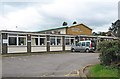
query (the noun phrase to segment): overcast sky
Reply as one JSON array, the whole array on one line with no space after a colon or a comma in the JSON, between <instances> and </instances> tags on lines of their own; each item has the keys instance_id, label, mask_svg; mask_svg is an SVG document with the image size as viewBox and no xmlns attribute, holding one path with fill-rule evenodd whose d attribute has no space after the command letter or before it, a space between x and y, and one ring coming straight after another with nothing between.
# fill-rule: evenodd
<instances>
[{"instance_id":1,"label":"overcast sky","mask_svg":"<svg viewBox=\"0 0 120 79\"><path fill-rule=\"evenodd\" d=\"M73 21L77 21L78 24L82 23L93 29L94 32L104 31L104 32L108 31L108 29L111 25L111 23L116 21L118 18L118 1L120 0L1 0L0 5L0 30L10 30L29 31L37 31L54 28L57 27L62 27L62 24L65 20L68 24L68 26L71 26L73 22Z\"/></svg>"}]
</instances>

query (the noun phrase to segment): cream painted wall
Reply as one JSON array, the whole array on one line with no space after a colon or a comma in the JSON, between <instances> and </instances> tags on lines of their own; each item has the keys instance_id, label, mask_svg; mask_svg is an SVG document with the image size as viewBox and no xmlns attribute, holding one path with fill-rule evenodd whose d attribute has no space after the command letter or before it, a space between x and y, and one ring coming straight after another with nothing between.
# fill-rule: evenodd
<instances>
[{"instance_id":1,"label":"cream painted wall","mask_svg":"<svg viewBox=\"0 0 120 79\"><path fill-rule=\"evenodd\" d=\"M69 45L67 46L66 44L65 49L66 50L71 50L71 46Z\"/></svg>"},{"instance_id":2,"label":"cream painted wall","mask_svg":"<svg viewBox=\"0 0 120 79\"><path fill-rule=\"evenodd\" d=\"M32 46L31 48L31 52L43 52L47 51L46 47L36 46Z\"/></svg>"},{"instance_id":3,"label":"cream painted wall","mask_svg":"<svg viewBox=\"0 0 120 79\"><path fill-rule=\"evenodd\" d=\"M59 29L58 32L59 30L61 34L66 34L66 29Z\"/></svg>"},{"instance_id":4,"label":"cream painted wall","mask_svg":"<svg viewBox=\"0 0 120 79\"><path fill-rule=\"evenodd\" d=\"M60 46L51 46L50 49L50 51L62 51L62 46L58 47Z\"/></svg>"},{"instance_id":5,"label":"cream painted wall","mask_svg":"<svg viewBox=\"0 0 120 79\"><path fill-rule=\"evenodd\" d=\"M8 46L8 53L27 53L27 47L26 46L20 47L22 46Z\"/></svg>"}]
</instances>

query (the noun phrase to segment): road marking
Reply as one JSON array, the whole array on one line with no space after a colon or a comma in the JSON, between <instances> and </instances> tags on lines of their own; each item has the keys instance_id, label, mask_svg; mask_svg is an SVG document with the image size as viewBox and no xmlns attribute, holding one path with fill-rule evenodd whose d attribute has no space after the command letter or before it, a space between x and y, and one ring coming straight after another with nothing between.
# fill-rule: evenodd
<instances>
[{"instance_id":1,"label":"road marking","mask_svg":"<svg viewBox=\"0 0 120 79\"><path fill-rule=\"evenodd\" d=\"M80 76L79 70L77 70L70 72L71 73L64 75L67 76Z\"/></svg>"}]
</instances>

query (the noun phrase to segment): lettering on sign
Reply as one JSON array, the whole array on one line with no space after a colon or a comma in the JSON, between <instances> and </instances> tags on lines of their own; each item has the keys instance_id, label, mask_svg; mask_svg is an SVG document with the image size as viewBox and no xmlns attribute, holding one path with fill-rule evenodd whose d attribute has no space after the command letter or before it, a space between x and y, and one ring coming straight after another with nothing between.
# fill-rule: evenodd
<instances>
[{"instance_id":1,"label":"lettering on sign","mask_svg":"<svg viewBox=\"0 0 120 79\"><path fill-rule=\"evenodd\" d=\"M26 41L29 42L31 42L31 40Z\"/></svg>"},{"instance_id":2,"label":"lettering on sign","mask_svg":"<svg viewBox=\"0 0 120 79\"><path fill-rule=\"evenodd\" d=\"M51 42L49 41L48 41L46 42Z\"/></svg>"},{"instance_id":3,"label":"lettering on sign","mask_svg":"<svg viewBox=\"0 0 120 79\"><path fill-rule=\"evenodd\" d=\"M80 28L71 28L72 31L80 31Z\"/></svg>"},{"instance_id":4,"label":"lettering on sign","mask_svg":"<svg viewBox=\"0 0 120 79\"><path fill-rule=\"evenodd\" d=\"M3 43L8 43L8 39L3 39Z\"/></svg>"}]
</instances>

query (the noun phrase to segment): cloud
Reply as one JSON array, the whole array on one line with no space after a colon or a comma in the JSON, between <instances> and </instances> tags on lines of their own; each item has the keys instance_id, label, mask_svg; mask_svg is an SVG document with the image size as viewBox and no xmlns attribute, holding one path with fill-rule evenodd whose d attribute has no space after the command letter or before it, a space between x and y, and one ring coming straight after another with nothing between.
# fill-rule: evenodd
<instances>
[{"instance_id":1,"label":"cloud","mask_svg":"<svg viewBox=\"0 0 120 79\"><path fill-rule=\"evenodd\" d=\"M8 0L5 1L3 5L4 9L0 9L4 12L3 14L5 15L0 15L0 20L1 20L0 24L1 24L0 28L1 30L6 29L17 30L32 31L36 31L41 30L48 29L61 26L64 21L68 22L69 26L73 24L72 23L73 21L77 21L77 23L81 23L85 24L89 27L93 29L93 31L97 32L98 31L107 31L108 28L111 24L113 22L119 18L117 18L118 14L118 7L117 9L118 1L120 0L111 0L107 1L101 0L64 0L40 0L40 2L36 0L36 2L29 1L27 2L14 2L16 0L14 0L11 2L7 2ZM18 28L17 29L14 27L18 26Z\"/></svg>"},{"instance_id":2,"label":"cloud","mask_svg":"<svg viewBox=\"0 0 120 79\"><path fill-rule=\"evenodd\" d=\"M42 16L40 16L36 10L32 7L26 7L28 8L21 9L14 12L10 12L4 16L0 17L0 18L2 21L0 24L2 24L1 27L2 25L3 29L5 28L9 30L18 30L16 29L21 30L33 30L31 29L35 30L35 28L39 27L37 26L36 25L42 22ZM18 28L16 28L17 25Z\"/></svg>"}]
</instances>

